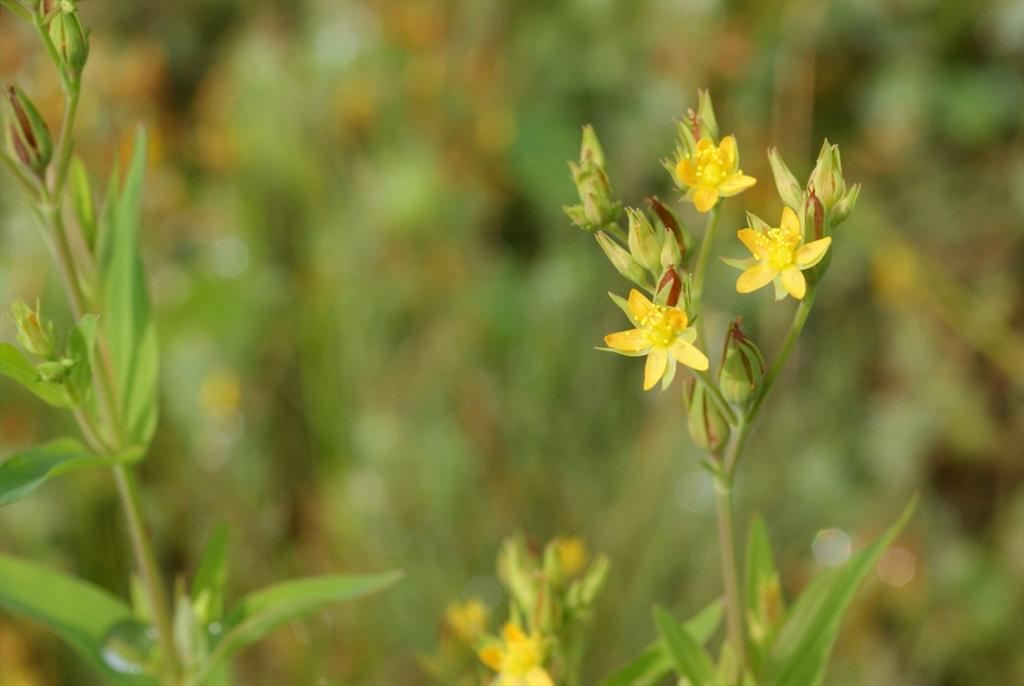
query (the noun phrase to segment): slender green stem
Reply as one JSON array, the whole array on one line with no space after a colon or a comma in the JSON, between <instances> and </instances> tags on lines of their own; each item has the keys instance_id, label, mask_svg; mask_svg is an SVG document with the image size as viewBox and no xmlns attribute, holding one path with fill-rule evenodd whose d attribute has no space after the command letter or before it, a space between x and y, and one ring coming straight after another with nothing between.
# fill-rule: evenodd
<instances>
[{"instance_id":1,"label":"slender green stem","mask_svg":"<svg viewBox=\"0 0 1024 686\"><path fill-rule=\"evenodd\" d=\"M698 344L704 341L704 325L701 317L703 289L706 272L720 216L720 205L716 205L708 214L706 227L699 251L696 265L693 274L693 284L691 296L692 306L692 313L695 320L698 334L697 340Z\"/></svg>"},{"instance_id":2,"label":"slender green stem","mask_svg":"<svg viewBox=\"0 0 1024 686\"><path fill-rule=\"evenodd\" d=\"M717 479L715 489L721 565L726 605L727 640L732 645L737 661L737 674L742 675L745 669L745 644L743 618L737 571L732 516L732 483L726 479Z\"/></svg>"},{"instance_id":3,"label":"slender green stem","mask_svg":"<svg viewBox=\"0 0 1024 686\"><path fill-rule=\"evenodd\" d=\"M61 194L66 178L73 148L73 128L77 113L80 94L80 90L77 83L65 94L65 105L64 116L59 137L56 171L54 175L53 196L56 202L60 202Z\"/></svg>"}]
</instances>

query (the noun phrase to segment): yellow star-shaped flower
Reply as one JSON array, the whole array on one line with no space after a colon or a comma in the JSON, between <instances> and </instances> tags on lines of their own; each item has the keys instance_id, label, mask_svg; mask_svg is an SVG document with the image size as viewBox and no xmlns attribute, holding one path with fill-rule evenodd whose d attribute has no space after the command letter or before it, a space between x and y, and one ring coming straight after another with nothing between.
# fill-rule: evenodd
<instances>
[{"instance_id":1,"label":"yellow star-shaped flower","mask_svg":"<svg viewBox=\"0 0 1024 686\"><path fill-rule=\"evenodd\" d=\"M554 686L554 682L543 666L544 652L541 638L536 632L526 635L519 626L512 622L507 622L502 630L502 644L485 647L478 654L482 662L498 673L492 686Z\"/></svg>"},{"instance_id":2,"label":"yellow star-shaped flower","mask_svg":"<svg viewBox=\"0 0 1024 686\"><path fill-rule=\"evenodd\" d=\"M737 293L747 293L757 290L778 278L782 288L796 299L802 299L806 292L806 281L801 271L815 266L825 255L831 242L830 236L804 244L799 218L791 208L784 207L779 227L760 231L753 228L743 228L736 234L757 261L739 276L736 285Z\"/></svg>"},{"instance_id":3,"label":"yellow star-shaped flower","mask_svg":"<svg viewBox=\"0 0 1024 686\"><path fill-rule=\"evenodd\" d=\"M686 313L677 307L654 304L635 288L628 295L627 313L636 328L607 335L604 340L611 351L628 356L647 356L644 379L644 391L652 388L662 379L664 388L670 383L675 373L677 361L699 371L707 370L709 366L708 358L692 344L696 337L696 330L689 326Z\"/></svg>"},{"instance_id":4,"label":"yellow star-shaped flower","mask_svg":"<svg viewBox=\"0 0 1024 686\"><path fill-rule=\"evenodd\" d=\"M678 182L688 188L685 199L694 203L697 210L703 213L710 211L716 204L720 197L731 197L753 186L756 182L756 178L743 174L739 167L738 153L735 136L726 136L717 147L710 138L700 138L695 153L682 156L677 162L675 171Z\"/></svg>"}]
</instances>

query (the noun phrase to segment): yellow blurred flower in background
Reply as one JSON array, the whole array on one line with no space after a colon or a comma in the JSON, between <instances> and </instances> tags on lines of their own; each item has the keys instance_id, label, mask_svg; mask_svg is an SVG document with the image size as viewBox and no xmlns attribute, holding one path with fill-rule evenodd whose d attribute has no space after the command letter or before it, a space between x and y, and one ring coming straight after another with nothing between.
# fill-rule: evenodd
<instances>
[{"instance_id":1,"label":"yellow blurred flower in background","mask_svg":"<svg viewBox=\"0 0 1024 686\"><path fill-rule=\"evenodd\" d=\"M507 622L502 631L503 646L491 645L479 651L479 657L486 665L498 673L493 686L554 686L554 682L543 666L544 652L540 636L535 632L527 635L514 622Z\"/></svg>"},{"instance_id":2,"label":"yellow blurred flower in background","mask_svg":"<svg viewBox=\"0 0 1024 686\"><path fill-rule=\"evenodd\" d=\"M585 569L589 556L589 552L585 541L581 537L573 536L571 537L559 537L554 540L556 552L562 571L566 577L571 578L578 576Z\"/></svg>"},{"instance_id":3,"label":"yellow blurred flower in background","mask_svg":"<svg viewBox=\"0 0 1024 686\"><path fill-rule=\"evenodd\" d=\"M446 619L447 623L457 638L465 643L472 644L486 630L487 622L487 609L479 600L472 599L467 601L453 603L448 606L446 613Z\"/></svg>"}]
</instances>

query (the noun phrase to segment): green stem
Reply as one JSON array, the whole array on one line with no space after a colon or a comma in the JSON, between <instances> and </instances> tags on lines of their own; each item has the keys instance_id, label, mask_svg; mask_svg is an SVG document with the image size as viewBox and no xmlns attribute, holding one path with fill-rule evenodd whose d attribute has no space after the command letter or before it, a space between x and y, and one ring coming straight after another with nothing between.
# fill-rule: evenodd
<instances>
[{"instance_id":1,"label":"green stem","mask_svg":"<svg viewBox=\"0 0 1024 686\"><path fill-rule=\"evenodd\" d=\"M742 675L745 670L745 646L743 618L736 562L732 515L732 486L730 480L721 478L716 480L716 508L720 548L720 555L726 606L727 640L732 645L737 661L737 674Z\"/></svg>"},{"instance_id":2,"label":"green stem","mask_svg":"<svg viewBox=\"0 0 1024 686\"><path fill-rule=\"evenodd\" d=\"M76 82L65 96L65 112L59 137L56 172L55 172L52 196L57 204L61 201L62 193L68 170L73 148L73 129L79 103L80 91Z\"/></svg>"},{"instance_id":3,"label":"green stem","mask_svg":"<svg viewBox=\"0 0 1024 686\"><path fill-rule=\"evenodd\" d=\"M16 0L0 0L0 5L1 5L9 9L22 19L31 22L32 20L32 14Z\"/></svg>"},{"instance_id":4,"label":"green stem","mask_svg":"<svg viewBox=\"0 0 1024 686\"><path fill-rule=\"evenodd\" d=\"M725 477L731 481L746 442L749 432L761 409L765 400L781 372L802 332L814 303L816 286L809 286L804 298L801 300L780 350L758 388L753 400L745 414L741 419L736 438L730 447L723 464Z\"/></svg>"},{"instance_id":5,"label":"green stem","mask_svg":"<svg viewBox=\"0 0 1024 686\"><path fill-rule=\"evenodd\" d=\"M698 333L697 342L701 343L704 339L704 330L703 321L701 317L703 289L706 272L720 216L720 205L716 205L709 213L696 264L694 271L693 284L691 296L693 318L695 319Z\"/></svg>"}]
</instances>

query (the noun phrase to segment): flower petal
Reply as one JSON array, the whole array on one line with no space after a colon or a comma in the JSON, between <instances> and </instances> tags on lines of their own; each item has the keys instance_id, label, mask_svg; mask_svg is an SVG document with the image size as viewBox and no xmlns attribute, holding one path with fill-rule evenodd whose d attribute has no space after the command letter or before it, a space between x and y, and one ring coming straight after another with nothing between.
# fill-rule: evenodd
<instances>
[{"instance_id":1,"label":"flower petal","mask_svg":"<svg viewBox=\"0 0 1024 686\"><path fill-rule=\"evenodd\" d=\"M800 247L795 253L795 263L802 269L806 269L814 266L824 257L831 243L831 237L826 237L806 244Z\"/></svg>"},{"instance_id":2,"label":"flower petal","mask_svg":"<svg viewBox=\"0 0 1024 686\"><path fill-rule=\"evenodd\" d=\"M731 197L755 185L757 180L752 176L736 173L728 177L719 184L718 189L720 193L723 197Z\"/></svg>"},{"instance_id":3,"label":"flower petal","mask_svg":"<svg viewBox=\"0 0 1024 686\"><path fill-rule=\"evenodd\" d=\"M756 258L767 261L770 257L770 242L767 237L751 228L743 228L736 233L739 239Z\"/></svg>"},{"instance_id":4,"label":"flower petal","mask_svg":"<svg viewBox=\"0 0 1024 686\"><path fill-rule=\"evenodd\" d=\"M745 270L757 264L757 260L753 258L734 258L720 257L719 259L724 263L731 267L742 270Z\"/></svg>"},{"instance_id":5,"label":"flower petal","mask_svg":"<svg viewBox=\"0 0 1024 686\"><path fill-rule=\"evenodd\" d=\"M696 172L696 168L691 159L687 158L682 158L676 166L676 176L681 183L687 186L695 186L698 182L698 178Z\"/></svg>"},{"instance_id":6,"label":"flower petal","mask_svg":"<svg viewBox=\"0 0 1024 686\"><path fill-rule=\"evenodd\" d=\"M662 348L655 348L648 354L645 366L644 384L643 386L644 390L649 390L654 387L661 378L664 373L667 366L667 361L668 355L666 349Z\"/></svg>"},{"instance_id":7,"label":"flower petal","mask_svg":"<svg viewBox=\"0 0 1024 686\"><path fill-rule=\"evenodd\" d=\"M736 288L738 293L748 293L756 290L771 282L778 272L776 268L769 264L765 263L761 263L743 272L736 281Z\"/></svg>"},{"instance_id":8,"label":"flower petal","mask_svg":"<svg viewBox=\"0 0 1024 686\"><path fill-rule=\"evenodd\" d=\"M523 682L524 686L554 686L554 682L551 677L543 667L537 666L529 670L524 676Z\"/></svg>"},{"instance_id":9,"label":"flower petal","mask_svg":"<svg viewBox=\"0 0 1024 686\"><path fill-rule=\"evenodd\" d=\"M613 333L604 337L605 344L614 350L628 353L637 353L650 346L646 333L641 329L636 328L628 330Z\"/></svg>"},{"instance_id":10,"label":"flower petal","mask_svg":"<svg viewBox=\"0 0 1024 686\"><path fill-rule=\"evenodd\" d=\"M781 220L780 228L788 234L792 234L801 235L801 228L799 220L796 214L790 207L786 206L783 210Z\"/></svg>"},{"instance_id":11,"label":"flower petal","mask_svg":"<svg viewBox=\"0 0 1024 686\"><path fill-rule=\"evenodd\" d=\"M706 371L709 367L709 360L703 353L694 346L678 339L671 348L671 352L674 358L680 363L699 371Z\"/></svg>"},{"instance_id":12,"label":"flower petal","mask_svg":"<svg viewBox=\"0 0 1024 686\"><path fill-rule=\"evenodd\" d=\"M700 186L695 188L692 196L692 200L696 208L699 212L705 213L711 210L715 205L719 198L719 193L716 188L708 186Z\"/></svg>"},{"instance_id":13,"label":"flower petal","mask_svg":"<svg viewBox=\"0 0 1024 686\"><path fill-rule=\"evenodd\" d=\"M806 291L806 281L800 270L794 267L790 267L781 272L781 282L786 291L795 298L799 300L803 299Z\"/></svg>"},{"instance_id":14,"label":"flower petal","mask_svg":"<svg viewBox=\"0 0 1024 686\"><path fill-rule=\"evenodd\" d=\"M502 630L502 635L507 644L522 642L526 640L526 637L521 628L513 622L510 621L505 623Z\"/></svg>"},{"instance_id":15,"label":"flower petal","mask_svg":"<svg viewBox=\"0 0 1024 686\"><path fill-rule=\"evenodd\" d=\"M676 360L670 357L667 360L667 365L666 370L661 379L661 390L664 391L670 386L676 374L677 368Z\"/></svg>"},{"instance_id":16,"label":"flower petal","mask_svg":"<svg viewBox=\"0 0 1024 686\"><path fill-rule=\"evenodd\" d=\"M654 312L654 306L641 292L636 289L631 289L628 299L628 305L634 321L639 323L644 319Z\"/></svg>"},{"instance_id":17,"label":"flower petal","mask_svg":"<svg viewBox=\"0 0 1024 686\"><path fill-rule=\"evenodd\" d=\"M718 147L718 153L722 156L725 169L730 172L736 171L738 167L738 157L736 139L732 134L722 139Z\"/></svg>"},{"instance_id":18,"label":"flower petal","mask_svg":"<svg viewBox=\"0 0 1024 686\"><path fill-rule=\"evenodd\" d=\"M477 653L482 662L493 670L500 672L504 658L504 652L499 648L495 646L490 646L482 649Z\"/></svg>"}]
</instances>

